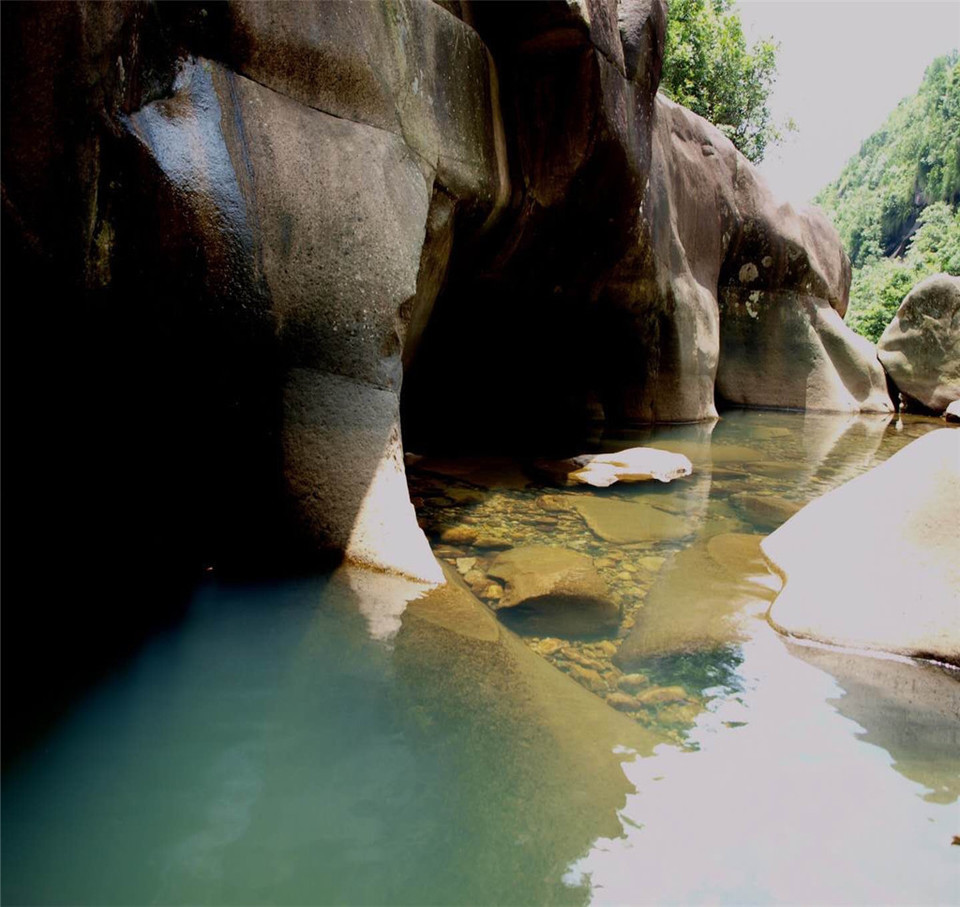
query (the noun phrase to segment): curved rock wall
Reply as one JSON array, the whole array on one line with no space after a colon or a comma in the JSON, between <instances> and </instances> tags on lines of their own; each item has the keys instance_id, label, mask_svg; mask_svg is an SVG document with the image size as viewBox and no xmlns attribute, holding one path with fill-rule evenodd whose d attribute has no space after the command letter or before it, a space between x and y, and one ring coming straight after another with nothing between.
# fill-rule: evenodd
<instances>
[{"instance_id":1,"label":"curved rock wall","mask_svg":"<svg viewBox=\"0 0 960 907\"><path fill-rule=\"evenodd\" d=\"M133 425L138 439L129 461L132 484L145 474L169 476L150 504L167 539L185 512L204 512L187 530L188 551L257 552L267 537L280 550L320 551L427 580L441 579L408 501L402 456L400 394L404 380L404 429L428 446L452 426L436 412L461 412L465 399L494 406L498 437L543 448L583 421L692 421L716 417L715 390L735 404L833 410L890 409L875 351L842 326L850 269L835 233L819 214L778 207L748 162L708 122L657 96L666 20L663 0L577 0L537 3L261 3L235 0L227 4L7 4L4 9L3 197L5 289L41 295L43 316L22 305L11 328L21 337L42 327L59 352L34 402L53 396L72 379L84 387L96 423L110 424L89 455L110 499L122 497L101 460ZM24 435L50 448L56 433L39 418ZM461 433L483 434L469 416L459 419Z\"/></svg>"},{"instance_id":2,"label":"curved rock wall","mask_svg":"<svg viewBox=\"0 0 960 907\"><path fill-rule=\"evenodd\" d=\"M727 402L739 405L829 411L887 412L892 408L875 348L843 325L850 282L850 267L835 231L817 209L796 210L789 204L779 205L753 167L713 125L677 104L657 97L655 133L660 154L647 196L661 296L674 296L677 322L689 324L681 348L691 360L683 372L707 382L715 374L717 391Z\"/></svg>"}]
</instances>

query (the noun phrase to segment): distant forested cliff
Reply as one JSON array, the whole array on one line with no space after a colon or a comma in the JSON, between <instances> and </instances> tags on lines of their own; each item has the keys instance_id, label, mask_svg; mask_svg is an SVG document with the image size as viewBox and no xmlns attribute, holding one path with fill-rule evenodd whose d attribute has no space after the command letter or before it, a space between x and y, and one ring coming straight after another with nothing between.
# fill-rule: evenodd
<instances>
[{"instance_id":1,"label":"distant forested cliff","mask_svg":"<svg viewBox=\"0 0 960 907\"><path fill-rule=\"evenodd\" d=\"M936 272L960 273L960 62L956 51L935 60L928 68L916 94L901 101L880 129L864 141L858 154L849 161L837 180L823 189L815 200L826 212L838 229L854 268L847 322L858 332L875 341L892 318L901 300L917 281Z\"/></svg>"}]
</instances>

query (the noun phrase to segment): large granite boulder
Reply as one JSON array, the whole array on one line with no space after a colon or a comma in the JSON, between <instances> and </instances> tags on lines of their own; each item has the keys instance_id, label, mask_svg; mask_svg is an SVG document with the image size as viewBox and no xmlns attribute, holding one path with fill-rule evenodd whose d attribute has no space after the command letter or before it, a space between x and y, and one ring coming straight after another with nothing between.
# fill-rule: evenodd
<instances>
[{"instance_id":1,"label":"large granite boulder","mask_svg":"<svg viewBox=\"0 0 960 907\"><path fill-rule=\"evenodd\" d=\"M881 363L900 391L930 410L941 414L960 394L960 277L938 274L919 282L903 300L894 318L884 331L878 343L878 353Z\"/></svg>"},{"instance_id":2,"label":"large granite boulder","mask_svg":"<svg viewBox=\"0 0 960 907\"><path fill-rule=\"evenodd\" d=\"M485 47L469 27L433 3L252 5L240 2L217 8L213 16L195 18L191 5L172 10L189 44L222 58L231 68L205 58L183 64L170 94L131 113L124 123L143 149L142 170L157 171L161 188L142 204L175 204L186 211L186 227L203 260L205 304L221 309L258 311L274 342L282 386L279 422L283 480L304 547L343 553L350 560L428 580L443 579L415 519L406 486L400 430L399 395L404 361L410 360L446 271L454 227L467 232L494 217L505 196L507 181L491 67Z\"/></svg>"},{"instance_id":3,"label":"large granite boulder","mask_svg":"<svg viewBox=\"0 0 960 907\"><path fill-rule=\"evenodd\" d=\"M770 622L784 633L838 645L878 650L960 664L960 431L940 428L915 441L880 466L815 500L763 541L762 551L784 578L785 586L770 610Z\"/></svg>"},{"instance_id":4,"label":"large granite boulder","mask_svg":"<svg viewBox=\"0 0 960 907\"><path fill-rule=\"evenodd\" d=\"M637 91L658 73L658 3L638 3L620 7L621 40L643 32L647 70L612 65L590 29L560 4L525 7L513 30L504 32L495 3L478 8L477 28L491 47L500 72L508 141L515 136L519 188L487 253L448 288L457 308L440 304L428 334L428 351L406 387L406 411L420 447L436 441L417 417L428 394L453 407L465 396L497 396L499 423L510 438L556 439L558 426L575 426L580 418L619 423L704 420L716 416L715 395L735 404L829 411L889 412L893 409L874 347L843 325L851 270L836 232L819 212L779 205L751 165L717 129L702 118L658 95L651 104ZM555 106L558 95L572 100Z\"/></svg>"},{"instance_id":5,"label":"large granite boulder","mask_svg":"<svg viewBox=\"0 0 960 907\"><path fill-rule=\"evenodd\" d=\"M38 523L21 534L39 553L49 535L44 512L77 513L67 534L89 538L88 555L137 564L148 550L159 562L244 564L262 551L324 553L437 582L441 576L415 520L405 485L401 432L455 434L456 426L435 414L469 399L498 399L497 431L473 417L462 426L516 449L524 439L542 455L550 440L597 416L611 422L700 420L715 417L715 385L729 400L756 405L863 409L887 407L876 363L840 324L850 272L834 235L816 216L776 207L749 165L709 123L657 96L667 14L664 0L581 0L501 4L392 0L382 3L232 3L9 3L3 6L3 194L4 292L10 329L35 378L11 418L23 446L21 487L37 494L18 511ZM95 439L71 456L71 474L52 484L62 468L62 437ZM154 475L144 499L127 492ZM95 531L83 522L93 510L104 515ZM66 388L85 404L61 405Z\"/></svg>"},{"instance_id":6,"label":"large granite boulder","mask_svg":"<svg viewBox=\"0 0 960 907\"><path fill-rule=\"evenodd\" d=\"M835 230L816 209L795 210L790 204L779 204L751 164L716 127L681 106L658 97L657 129L665 132L665 166L670 168L668 216L658 215L657 221L673 225L665 248L678 245L681 268L674 264L679 254L666 255L665 280L675 293L699 293L700 301L687 307L717 320L716 392L727 401L740 405L834 411L890 411L892 407L874 348L843 324L849 290L850 266Z\"/></svg>"},{"instance_id":7,"label":"large granite boulder","mask_svg":"<svg viewBox=\"0 0 960 907\"><path fill-rule=\"evenodd\" d=\"M851 271L835 230L818 211L778 204L751 164L715 126L677 104L658 95L653 117L653 150L649 184L640 207L641 243L614 268L612 284L630 286L630 299L620 306L634 314L633 330L622 324L627 336L639 336L646 352L620 363L635 372L620 383L643 389L628 412L644 421L681 420L696 412L702 418L713 413L714 384L721 398L742 405L837 411L891 411L884 376L872 346L843 325Z\"/></svg>"}]
</instances>

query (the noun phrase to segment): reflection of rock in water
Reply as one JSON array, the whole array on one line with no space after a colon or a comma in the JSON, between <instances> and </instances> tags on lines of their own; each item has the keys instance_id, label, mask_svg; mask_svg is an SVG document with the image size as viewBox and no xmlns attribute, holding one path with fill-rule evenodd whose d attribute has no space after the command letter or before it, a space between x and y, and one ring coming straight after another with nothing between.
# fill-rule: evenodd
<instances>
[{"instance_id":1,"label":"reflection of rock in water","mask_svg":"<svg viewBox=\"0 0 960 907\"><path fill-rule=\"evenodd\" d=\"M615 660L623 668L639 665L648 657L715 650L740 639L740 623L752 610L763 609L774 596L769 572L760 553L758 535L724 533L697 542L680 552L664 570L652 589L632 631L624 641Z\"/></svg>"},{"instance_id":2,"label":"reflection of rock in water","mask_svg":"<svg viewBox=\"0 0 960 907\"><path fill-rule=\"evenodd\" d=\"M718 420L701 422L668 424L651 424L623 427L613 425L605 426L602 437L598 441L598 450L604 452L612 452L627 446L661 446L658 441L670 439L709 446L711 437L716 427L720 424Z\"/></svg>"},{"instance_id":3,"label":"reflection of rock in water","mask_svg":"<svg viewBox=\"0 0 960 907\"><path fill-rule=\"evenodd\" d=\"M789 648L793 654L833 675L846 694L834 702L840 713L864 727L862 739L887 751L894 761L894 767L906 777L931 789L925 799L947 805L960 797L960 672L928 663L855 655L844 651L790 643Z\"/></svg>"},{"instance_id":4,"label":"reflection of rock in water","mask_svg":"<svg viewBox=\"0 0 960 907\"><path fill-rule=\"evenodd\" d=\"M881 414L853 415L844 420L834 417L826 419L807 412L804 416L804 443L807 453L806 481L815 486L818 481L827 481L832 487L857 476L877 463L876 457L893 415Z\"/></svg>"},{"instance_id":5,"label":"reflection of rock in water","mask_svg":"<svg viewBox=\"0 0 960 907\"><path fill-rule=\"evenodd\" d=\"M621 715L538 656L499 623L451 574L449 584L408 605L394 651L398 704L418 745L438 749L442 770L450 776L424 778L424 785L456 795L456 826L440 830L444 836L466 835L471 839L455 849L456 865L436 867L444 882L436 890L440 900L456 898L456 891L487 890L490 902L518 903L581 902L584 891L564 891L559 882L565 866L600 836L619 836L622 830L617 814L632 789L621 768L623 746L648 754L660 739ZM518 879L526 879L526 887L516 888Z\"/></svg>"}]
</instances>

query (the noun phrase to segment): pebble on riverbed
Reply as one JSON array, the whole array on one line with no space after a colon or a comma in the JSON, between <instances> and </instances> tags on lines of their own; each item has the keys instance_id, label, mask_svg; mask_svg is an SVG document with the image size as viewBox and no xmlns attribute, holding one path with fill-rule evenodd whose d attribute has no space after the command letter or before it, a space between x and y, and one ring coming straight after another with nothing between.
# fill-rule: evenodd
<instances>
[{"instance_id":1,"label":"pebble on riverbed","mask_svg":"<svg viewBox=\"0 0 960 907\"><path fill-rule=\"evenodd\" d=\"M600 673L593 669L584 667L575 662L569 661L561 663L561 670L563 670L584 686L596 693L602 693L608 689L608 685Z\"/></svg>"},{"instance_id":2,"label":"pebble on riverbed","mask_svg":"<svg viewBox=\"0 0 960 907\"><path fill-rule=\"evenodd\" d=\"M653 705L677 702L685 702L688 698L686 690L682 687L678 686L672 686L668 687L652 687L636 695L636 701L642 705Z\"/></svg>"},{"instance_id":3,"label":"pebble on riverbed","mask_svg":"<svg viewBox=\"0 0 960 907\"><path fill-rule=\"evenodd\" d=\"M618 680L618 686L622 689L629 692L635 692L642 689L647 686L649 682L646 675L639 673L623 674Z\"/></svg>"},{"instance_id":4,"label":"pebble on riverbed","mask_svg":"<svg viewBox=\"0 0 960 907\"><path fill-rule=\"evenodd\" d=\"M496 611L510 591L489 570L501 551L539 545L555 549L560 538L571 555L607 584L606 598L619 618L603 632L618 637L630 631L654 579L678 545L674 540L649 539L615 545L597 537L574 507L583 493L542 494L535 490L483 492L466 484L461 487L453 480L438 484L434 478L412 475L411 483L422 482L417 494L421 508L418 514L438 556L452 564L477 596ZM525 643L544 659L628 717L643 724L656 723L655 715L672 705L668 702L640 702L637 697L652 686L646 676L636 672L625 675L611 662L621 643L618 638L568 638L559 626L552 630L556 635L522 637ZM689 704L684 697L673 705ZM658 510L656 515L675 519Z\"/></svg>"}]
</instances>

